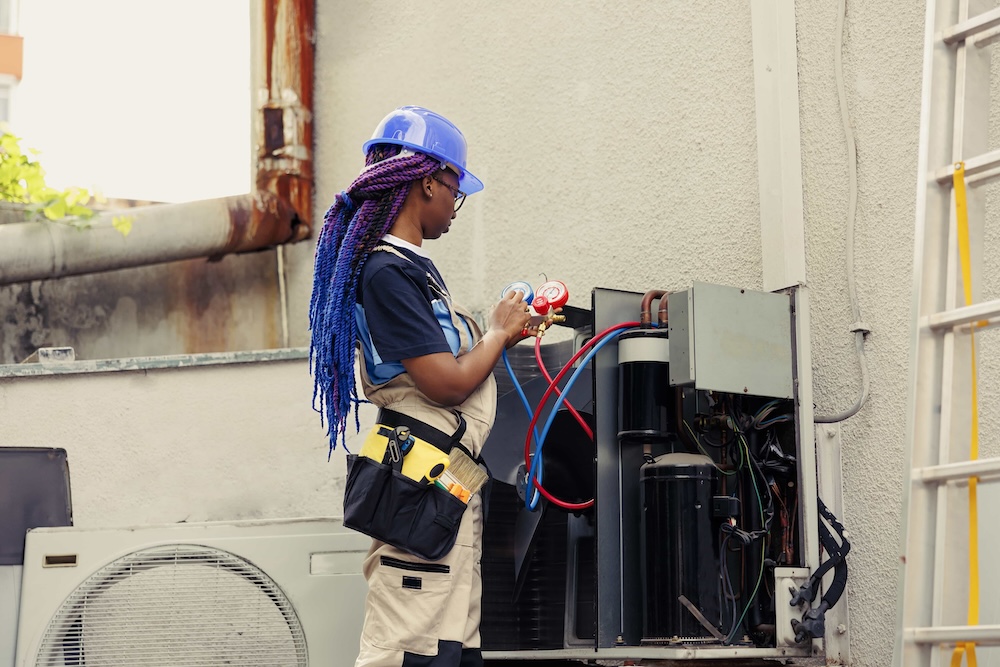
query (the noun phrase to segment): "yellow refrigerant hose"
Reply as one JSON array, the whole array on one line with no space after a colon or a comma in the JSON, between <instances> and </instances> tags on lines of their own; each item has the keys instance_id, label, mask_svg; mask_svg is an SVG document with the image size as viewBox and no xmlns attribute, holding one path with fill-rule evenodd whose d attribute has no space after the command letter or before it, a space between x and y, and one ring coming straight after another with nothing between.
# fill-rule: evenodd
<instances>
[{"instance_id":1,"label":"yellow refrigerant hose","mask_svg":"<svg viewBox=\"0 0 1000 667\"><path fill-rule=\"evenodd\" d=\"M956 210L957 232L965 301L966 305L972 305L972 284L969 228L965 181L965 162L959 162L954 165L953 180ZM971 626L979 624L979 560L977 494L978 477L973 476L968 479L969 502L969 595L967 623ZM978 396L977 368L975 350L975 323L970 326L971 372L971 429L970 460L978 460L979 452ZM977 667L974 642L961 642L956 645L952 656L951 667L960 667L964 654L970 667Z\"/></svg>"}]
</instances>

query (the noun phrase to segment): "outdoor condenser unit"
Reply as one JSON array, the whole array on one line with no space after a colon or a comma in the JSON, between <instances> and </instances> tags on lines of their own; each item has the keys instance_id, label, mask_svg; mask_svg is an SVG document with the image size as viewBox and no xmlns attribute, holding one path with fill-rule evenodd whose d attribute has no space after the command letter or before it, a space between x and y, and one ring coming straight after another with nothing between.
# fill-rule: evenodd
<instances>
[{"instance_id":1,"label":"outdoor condenser unit","mask_svg":"<svg viewBox=\"0 0 1000 667\"><path fill-rule=\"evenodd\" d=\"M701 282L652 303L654 325L659 304L669 316L666 325L629 332L603 347L570 392L570 401L593 426L593 443L568 415L557 415L544 443L543 466L551 492L573 503L595 498L593 508L568 512L548 503L533 513L524 508L524 440L528 420L520 399L513 390L501 395L497 423L483 452L496 478L485 535L483 644L487 659L652 660L806 658L813 655L812 642L795 643L792 625L806 610L790 606L789 586L800 586L818 563L815 470L807 448L812 447L811 424L801 425L801 402L812 398L798 382L794 288L774 294ZM549 346L548 370L553 376L583 341L619 323L638 320L644 294L599 288L593 290L591 311L569 308L567 325L574 329L574 339ZM527 373L519 377L531 405L536 405L549 383Z\"/></svg>"},{"instance_id":2,"label":"outdoor condenser unit","mask_svg":"<svg viewBox=\"0 0 1000 667\"><path fill-rule=\"evenodd\" d=\"M344 529L336 519L290 519L195 523L96 530L49 528L33 530L27 534L16 656L17 667L141 665L352 666L357 655L366 587L360 565L370 545L369 538Z\"/></svg>"}]
</instances>

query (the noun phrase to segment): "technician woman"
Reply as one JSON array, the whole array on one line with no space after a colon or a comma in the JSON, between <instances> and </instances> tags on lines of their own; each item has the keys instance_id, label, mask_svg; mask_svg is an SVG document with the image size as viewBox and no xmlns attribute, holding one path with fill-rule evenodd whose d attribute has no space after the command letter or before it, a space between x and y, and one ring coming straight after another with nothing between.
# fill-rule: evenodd
<instances>
[{"instance_id":1,"label":"technician woman","mask_svg":"<svg viewBox=\"0 0 1000 667\"><path fill-rule=\"evenodd\" d=\"M358 403L354 371L356 346L364 395L380 409L378 422L392 424L391 417L417 420L430 428L456 437L472 455L478 455L493 425L496 411L496 386L492 372L504 349L524 338L529 322L528 306L518 291L501 300L491 311L488 329L484 334L469 312L452 301L444 280L424 250L423 243L446 234L466 196L482 190L484 185L466 169L466 139L450 121L422 107L397 108L382 120L365 146L366 166L348 189L340 194L326 215L317 248L310 317L312 369L330 431L332 448L344 435L351 407ZM369 585L358 667L441 667L482 665L479 628L481 603L482 499L474 494L462 516L455 545L442 559L428 562L383 542L375 541L362 569Z\"/></svg>"}]
</instances>

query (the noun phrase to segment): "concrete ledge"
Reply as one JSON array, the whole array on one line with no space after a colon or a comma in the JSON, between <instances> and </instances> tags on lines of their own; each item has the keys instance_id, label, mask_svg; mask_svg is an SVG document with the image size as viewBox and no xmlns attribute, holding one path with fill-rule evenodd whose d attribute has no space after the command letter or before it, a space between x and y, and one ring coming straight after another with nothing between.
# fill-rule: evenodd
<instances>
[{"instance_id":1,"label":"concrete ledge","mask_svg":"<svg viewBox=\"0 0 1000 667\"><path fill-rule=\"evenodd\" d=\"M283 348L268 350L193 354L99 360L80 360L62 363L26 363L7 365L0 365L0 378L45 376L86 373L99 373L177 368L299 360L308 358L309 350L304 348Z\"/></svg>"}]
</instances>

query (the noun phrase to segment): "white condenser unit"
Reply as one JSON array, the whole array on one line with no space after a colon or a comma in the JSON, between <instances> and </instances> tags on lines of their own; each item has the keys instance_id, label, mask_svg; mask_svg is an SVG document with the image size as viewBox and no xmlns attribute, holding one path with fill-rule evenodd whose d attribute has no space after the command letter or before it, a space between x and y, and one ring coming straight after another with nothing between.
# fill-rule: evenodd
<instances>
[{"instance_id":1,"label":"white condenser unit","mask_svg":"<svg viewBox=\"0 0 1000 667\"><path fill-rule=\"evenodd\" d=\"M15 662L18 667L194 666L347 667L353 664L357 656L366 586L360 568L371 540L344 528L339 519L299 519L193 523L108 529L44 528L29 531L26 541Z\"/></svg>"}]
</instances>

